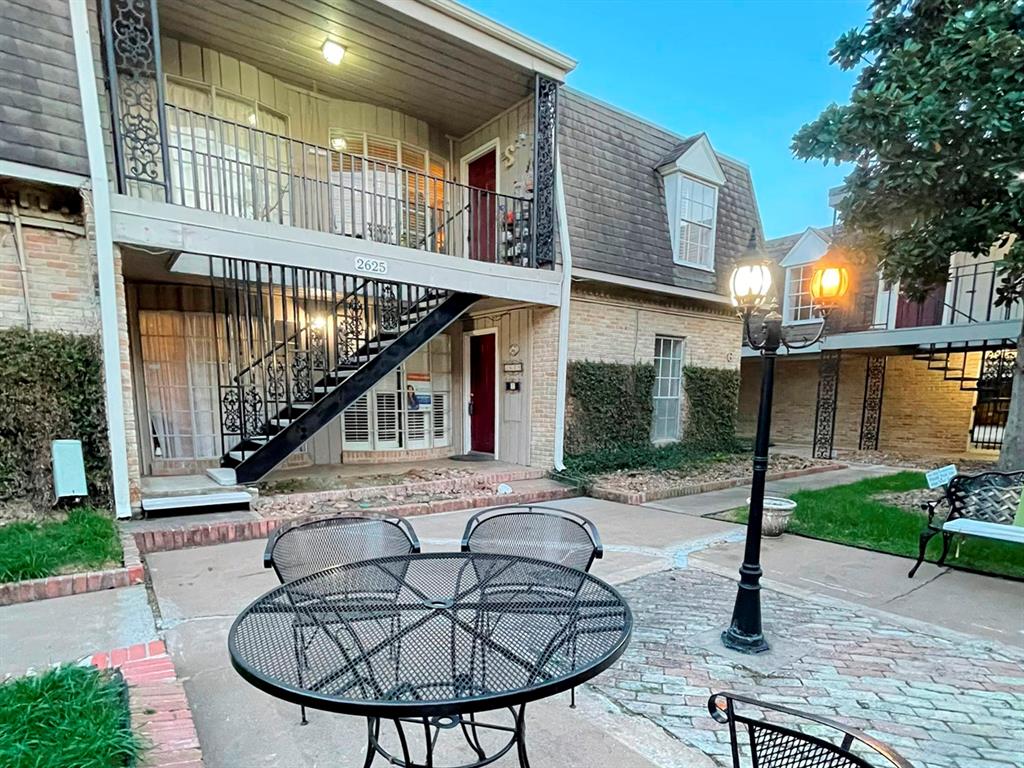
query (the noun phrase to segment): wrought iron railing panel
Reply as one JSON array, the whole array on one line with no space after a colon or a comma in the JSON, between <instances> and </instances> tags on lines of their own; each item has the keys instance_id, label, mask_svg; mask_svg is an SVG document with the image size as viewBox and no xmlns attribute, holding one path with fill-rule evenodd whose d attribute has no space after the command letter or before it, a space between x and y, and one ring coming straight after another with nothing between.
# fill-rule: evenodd
<instances>
[{"instance_id":1,"label":"wrought iron railing panel","mask_svg":"<svg viewBox=\"0 0 1024 768\"><path fill-rule=\"evenodd\" d=\"M119 190L123 193L152 199L169 200L168 177L167 138L162 120L164 97L159 26L156 0L102 0L101 14L105 61L112 116L115 162Z\"/></svg>"},{"instance_id":2,"label":"wrought iron railing panel","mask_svg":"<svg viewBox=\"0 0 1024 768\"><path fill-rule=\"evenodd\" d=\"M534 249L538 265L545 266L555 263L555 233L554 192L557 134L557 110L558 82L537 74L535 84L534 190L536 205L536 219Z\"/></svg>"},{"instance_id":3,"label":"wrought iron railing panel","mask_svg":"<svg viewBox=\"0 0 1024 768\"><path fill-rule=\"evenodd\" d=\"M533 244L534 201L471 187L428 174L357 155L325 148L169 104L166 109L169 200L178 205L259 221L265 221L491 263L550 267L552 260L535 260Z\"/></svg>"}]
</instances>

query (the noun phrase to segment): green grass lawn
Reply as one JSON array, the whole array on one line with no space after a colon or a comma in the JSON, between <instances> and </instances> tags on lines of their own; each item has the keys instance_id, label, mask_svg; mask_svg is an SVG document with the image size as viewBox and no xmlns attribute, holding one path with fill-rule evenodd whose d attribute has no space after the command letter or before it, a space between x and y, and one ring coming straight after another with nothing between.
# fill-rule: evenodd
<instances>
[{"instance_id":1,"label":"green grass lawn","mask_svg":"<svg viewBox=\"0 0 1024 768\"><path fill-rule=\"evenodd\" d=\"M70 511L66 520L43 523L16 522L0 527L0 583L37 578L83 569L93 569L120 564L123 555L115 524L107 512L84 507Z\"/></svg>"},{"instance_id":2,"label":"green grass lawn","mask_svg":"<svg viewBox=\"0 0 1024 768\"><path fill-rule=\"evenodd\" d=\"M916 558L918 553L919 535L924 526L925 516L882 503L872 498L875 494L913 490L927 487L923 472L901 472L893 475L867 479L846 485L811 491L799 491L789 496L798 503L788 530L799 535ZM975 537L962 537L959 557L954 559L955 541L947 561L947 565L1024 579L1024 549L1021 545ZM927 559L935 562L941 553L941 536L935 536L929 545ZM746 512L739 509L733 519L746 521ZM941 496L941 490L935 490L936 497Z\"/></svg>"},{"instance_id":3,"label":"green grass lawn","mask_svg":"<svg viewBox=\"0 0 1024 768\"><path fill-rule=\"evenodd\" d=\"M62 666L37 677L15 678L0 684L0 762L4 768L109 768L135 765L141 750L140 740L131 732L123 682L91 667Z\"/></svg>"}]
</instances>

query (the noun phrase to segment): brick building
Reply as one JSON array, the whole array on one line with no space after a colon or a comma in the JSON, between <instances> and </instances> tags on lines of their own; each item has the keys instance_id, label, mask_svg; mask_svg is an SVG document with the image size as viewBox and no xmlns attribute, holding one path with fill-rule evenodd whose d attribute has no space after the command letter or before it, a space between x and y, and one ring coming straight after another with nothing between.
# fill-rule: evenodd
<instances>
[{"instance_id":1,"label":"brick building","mask_svg":"<svg viewBox=\"0 0 1024 768\"><path fill-rule=\"evenodd\" d=\"M1022 308L995 306L999 252L975 259L959 253L951 257L948 281L934 288L922 302L910 301L869 266L857 268L846 305L830 317L826 339L806 350L785 354L777 361L772 436L776 442L809 445L816 456L829 457L836 450L875 450L921 456L954 457L965 455L994 456L1000 448L1010 398L1016 343L1021 324ZM832 228L809 228L803 232L766 242L766 251L774 263L773 274L779 308L788 334L810 334L818 328L808 288L814 263L828 251ZM740 431L754 433L759 394L760 363L755 351L744 348L741 370Z\"/></svg>"},{"instance_id":2,"label":"brick building","mask_svg":"<svg viewBox=\"0 0 1024 768\"><path fill-rule=\"evenodd\" d=\"M680 381L683 364L738 369L740 329L725 297L728 270L760 223L748 168L716 152L705 134L682 137L562 86L575 61L450 2L408 6L369 0L339 15L344 34L321 30L300 15L276 11L278 24L251 24L243 2L229 9L232 33L202 21L212 11L202 2L153 3L153 14L134 14L127 0L19 2L0 6L0 125L0 325L96 334L102 338L116 506L122 516L151 496L158 476L212 477L222 488L252 482L279 466L412 460L473 453L545 469L562 464L567 362L571 360L654 361L664 382L651 439L677 440L686 416ZM327 42L353 50L353 59L329 60ZM381 40L363 33L369 18L389 30Z\"/></svg>"}]
</instances>

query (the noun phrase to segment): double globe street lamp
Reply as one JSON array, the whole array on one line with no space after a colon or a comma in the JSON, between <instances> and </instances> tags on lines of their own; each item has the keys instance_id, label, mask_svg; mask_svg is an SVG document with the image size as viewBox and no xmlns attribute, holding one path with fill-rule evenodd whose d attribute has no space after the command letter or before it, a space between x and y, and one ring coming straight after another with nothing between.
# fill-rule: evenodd
<instances>
[{"instance_id":1,"label":"double globe street lamp","mask_svg":"<svg viewBox=\"0 0 1024 768\"><path fill-rule=\"evenodd\" d=\"M812 338L789 339L783 329L783 319L773 301L771 263L757 245L756 233L752 232L747 251L731 273L730 286L733 303L743 322L745 340L750 347L760 351L762 359L761 392L754 449L753 470L743 563L740 568L740 579L730 627L722 633L722 642L727 648L749 654L763 653L770 648L763 634L760 599L760 551L764 497L768 459L775 362L780 346L792 350L810 347L822 339L829 313L839 305L849 288L849 269L826 253L815 265L809 288L815 313L821 317L821 324Z\"/></svg>"}]
</instances>

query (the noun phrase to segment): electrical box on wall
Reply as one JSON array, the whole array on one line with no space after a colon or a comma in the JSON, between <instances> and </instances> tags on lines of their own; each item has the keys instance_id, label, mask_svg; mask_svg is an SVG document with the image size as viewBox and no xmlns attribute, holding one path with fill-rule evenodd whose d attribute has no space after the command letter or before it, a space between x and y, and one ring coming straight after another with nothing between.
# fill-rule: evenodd
<instances>
[{"instance_id":1,"label":"electrical box on wall","mask_svg":"<svg viewBox=\"0 0 1024 768\"><path fill-rule=\"evenodd\" d=\"M55 440L52 444L52 461L55 499L59 499L67 497L78 498L87 496L88 492L81 440Z\"/></svg>"},{"instance_id":2,"label":"electrical box on wall","mask_svg":"<svg viewBox=\"0 0 1024 768\"><path fill-rule=\"evenodd\" d=\"M505 390L508 392L520 392L520 381L505 381Z\"/></svg>"}]
</instances>

